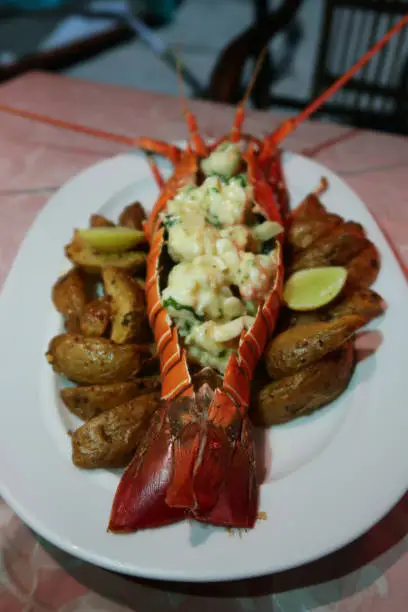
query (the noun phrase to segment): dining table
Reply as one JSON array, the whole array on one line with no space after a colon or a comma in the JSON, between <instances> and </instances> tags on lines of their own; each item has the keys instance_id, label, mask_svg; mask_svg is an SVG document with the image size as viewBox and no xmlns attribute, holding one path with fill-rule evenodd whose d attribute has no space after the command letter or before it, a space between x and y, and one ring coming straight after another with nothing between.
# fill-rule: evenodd
<instances>
[{"instance_id":1,"label":"dining table","mask_svg":"<svg viewBox=\"0 0 408 612\"><path fill-rule=\"evenodd\" d=\"M125 576L96 567L58 549L24 524L0 497L0 612L123 612L127 611L230 612L407 612L408 605L408 493L403 498L368 532L342 549L314 562L276 574L232 582L192 583L157 581ZM77 173L101 160L127 151L125 145L70 131L0 112L0 285L4 283L23 238L38 214L52 194ZM312 119L301 125L283 144L285 149L311 157L338 174L362 199L383 231L406 275L408 262L408 138L382 132L368 131ZM171 96L91 82L43 72L31 72L0 86L0 103L88 126L134 137L145 135L167 141L183 139L186 135L186 127L179 99ZM193 99L188 104L197 117L201 134L208 139L229 132L233 121L234 107ZM248 110L244 131L261 137L274 129L287 115L281 112Z\"/></svg>"}]
</instances>

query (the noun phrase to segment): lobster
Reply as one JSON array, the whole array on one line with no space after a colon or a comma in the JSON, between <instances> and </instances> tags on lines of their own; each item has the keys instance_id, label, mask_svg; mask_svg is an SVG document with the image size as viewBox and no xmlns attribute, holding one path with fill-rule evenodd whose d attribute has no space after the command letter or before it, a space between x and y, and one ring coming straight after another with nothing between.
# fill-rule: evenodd
<instances>
[{"instance_id":1,"label":"lobster","mask_svg":"<svg viewBox=\"0 0 408 612\"><path fill-rule=\"evenodd\" d=\"M146 138L135 139L58 120L0 104L0 111L139 147L149 153L163 155L174 163L174 173L165 183L151 155L148 160L161 191L144 229L150 246L147 260L146 297L149 322L153 332L160 362L162 389L162 402L135 454L122 476L116 491L109 522L109 531L126 532L156 527L188 519L219 526L251 529L257 520L259 491L256 475L252 433L248 414L252 378L264 349L274 331L283 297L284 269L284 231L277 235L274 242L275 268L269 289L258 307L253 323L241 332L237 348L231 354L223 376L210 367L193 374L188 362L186 350L181 343L177 327L164 306L162 297L163 271L166 267L166 229L163 224L163 215L169 202L183 186L196 183L200 173L200 162L208 157L222 142L245 143L246 147L243 157L256 204L265 219L276 222L284 228L290 221L287 192L282 166L280 145L284 138L341 87L408 22L406 15L348 71L295 118L288 119L274 132L261 140L242 132L246 98L239 104L231 132L209 146L200 136L194 115L184 108L190 139L185 149Z\"/></svg>"}]
</instances>

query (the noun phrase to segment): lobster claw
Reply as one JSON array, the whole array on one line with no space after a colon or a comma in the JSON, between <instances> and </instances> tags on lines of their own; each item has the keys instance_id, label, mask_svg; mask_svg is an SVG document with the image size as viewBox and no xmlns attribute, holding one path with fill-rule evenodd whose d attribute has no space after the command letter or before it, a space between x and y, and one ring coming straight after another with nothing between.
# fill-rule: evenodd
<instances>
[{"instance_id":1,"label":"lobster claw","mask_svg":"<svg viewBox=\"0 0 408 612\"><path fill-rule=\"evenodd\" d=\"M146 436L138 448L132 460L123 474L116 492L111 512L108 530L114 532L129 532L141 529L156 527L180 521L186 517L183 509L170 507L165 503L166 492L173 475L174 459L169 422L167 416L167 406L163 403L161 408L157 411Z\"/></svg>"}]
</instances>

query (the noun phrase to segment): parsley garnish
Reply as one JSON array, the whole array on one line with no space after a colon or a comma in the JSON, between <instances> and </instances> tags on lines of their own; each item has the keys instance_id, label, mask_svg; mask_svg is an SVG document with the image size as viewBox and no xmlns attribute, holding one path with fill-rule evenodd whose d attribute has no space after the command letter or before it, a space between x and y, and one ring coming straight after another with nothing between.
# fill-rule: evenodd
<instances>
[{"instance_id":1,"label":"parsley garnish","mask_svg":"<svg viewBox=\"0 0 408 612\"><path fill-rule=\"evenodd\" d=\"M247 186L248 184L248 182L246 176L243 174L242 173L235 175L233 178L238 181L243 188Z\"/></svg>"},{"instance_id":2,"label":"parsley garnish","mask_svg":"<svg viewBox=\"0 0 408 612\"><path fill-rule=\"evenodd\" d=\"M167 229L172 226L180 222L180 220L178 216L172 215L165 215L163 222L166 228Z\"/></svg>"},{"instance_id":3,"label":"parsley garnish","mask_svg":"<svg viewBox=\"0 0 408 612\"><path fill-rule=\"evenodd\" d=\"M199 321L202 322L205 320L204 317L197 314L192 307L178 303L174 298L171 297L164 300L163 304L164 308L173 308L173 309L178 311L185 310L192 313L195 318Z\"/></svg>"},{"instance_id":4,"label":"parsley garnish","mask_svg":"<svg viewBox=\"0 0 408 612\"><path fill-rule=\"evenodd\" d=\"M247 312L251 315L255 315L257 311L257 308L255 303L251 301L246 301L244 302Z\"/></svg>"},{"instance_id":5,"label":"parsley garnish","mask_svg":"<svg viewBox=\"0 0 408 612\"><path fill-rule=\"evenodd\" d=\"M222 228L222 225L217 215L211 214L211 216L206 218L207 223L217 228L218 229Z\"/></svg>"}]
</instances>

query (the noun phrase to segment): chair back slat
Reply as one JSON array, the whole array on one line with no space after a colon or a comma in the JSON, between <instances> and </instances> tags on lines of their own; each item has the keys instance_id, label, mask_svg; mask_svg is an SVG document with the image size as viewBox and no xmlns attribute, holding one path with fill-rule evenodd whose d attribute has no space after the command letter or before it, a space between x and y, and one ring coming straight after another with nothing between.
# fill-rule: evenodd
<instances>
[{"instance_id":1,"label":"chair back slat","mask_svg":"<svg viewBox=\"0 0 408 612\"><path fill-rule=\"evenodd\" d=\"M364 0L347 1L343 0L326 0L321 39L319 44L318 57L314 78L312 96L316 97L342 74L370 47L408 11L408 1ZM406 29L402 29L399 34L351 79L326 105L336 107L338 113L343 107L345 116L360 115L364 112L375 113L384 117L395 113L398 106L398 97L402 95L401 79L408 56L408 38Z\"/></svg>"}]
</instances>

